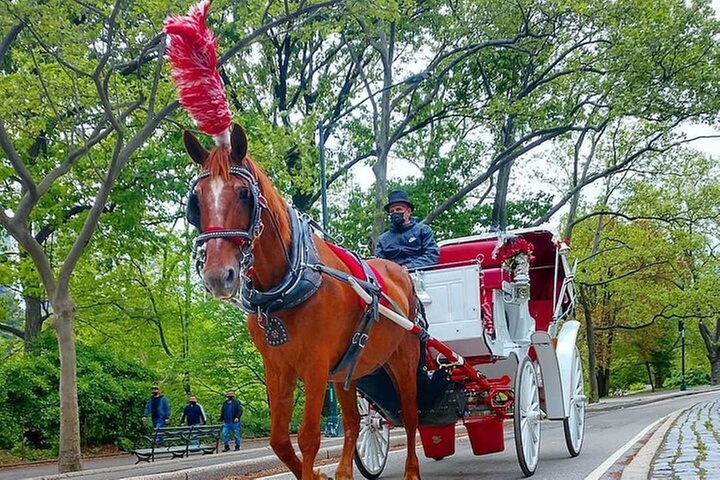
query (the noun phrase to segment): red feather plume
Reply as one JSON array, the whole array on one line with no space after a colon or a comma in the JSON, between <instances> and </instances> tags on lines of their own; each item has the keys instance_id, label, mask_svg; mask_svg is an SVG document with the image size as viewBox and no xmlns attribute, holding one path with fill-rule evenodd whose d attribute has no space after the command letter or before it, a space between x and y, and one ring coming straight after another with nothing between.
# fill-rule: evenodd
<instances>
[{"instance_id":1,"label":"red feather plume","mask_svg":"<svg viewBox=\"0 0 720 480\"><path fill-rule=\"evenodd\" d=\"M187 16L178 16L168 17L164 23L164 30L168 37L167 56L171 65L172 78L178 90L180 102L195 121L201 131L217 138L225 135L229 130L232 119L222 80L217 70L217 39L205 23L211 0L202 0L189 9Z\"/></svg>"}]
</instances>

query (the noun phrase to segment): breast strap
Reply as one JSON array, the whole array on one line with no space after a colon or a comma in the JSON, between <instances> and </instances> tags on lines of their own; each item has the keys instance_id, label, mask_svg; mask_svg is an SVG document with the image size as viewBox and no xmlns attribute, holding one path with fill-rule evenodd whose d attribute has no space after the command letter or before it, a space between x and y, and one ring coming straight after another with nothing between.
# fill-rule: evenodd
<instances>
[{"instance_id":1,"label":"breast strap","mask_svg":"<svg viewBox=\"0 0 720 480\"><path fill-rule=\"evenodd\" d=\"M318 290L322 282L322 274L316 270L306 267L306 265L320 263L319 256L314 243L309 222L306 217L299 218L294 209L288 207L292 236L290 250L290 264L287 272L279 284L267 291L260 291L253 288L252 284L249 280L244 282L241 293L242 308L249 313L264 314L269 316L272 312L291 308L300 304L306 300Z\"/></svg>"}]
</instances>

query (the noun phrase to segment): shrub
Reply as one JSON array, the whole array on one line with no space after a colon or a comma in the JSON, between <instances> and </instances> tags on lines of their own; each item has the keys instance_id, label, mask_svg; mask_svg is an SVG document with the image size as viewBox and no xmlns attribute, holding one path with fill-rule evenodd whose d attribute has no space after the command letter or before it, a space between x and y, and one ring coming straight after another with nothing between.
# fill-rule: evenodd
<instances>
[{"instance_id":1,"label":"shrub","mask_svg":"<svg viewBox=\"0 0 720 480\"><path fill-rule=\"evenodd\" d=\"M156 376L144 366L120 357L110 352L78 343L77 347L78 367L78 397L82 444L86 445L114 444L119 437L136 438L144 432L144 426L140 420L148 386ZM34 448L45 449L57 447L59 427L59 363L55 338L50 334L44 334L38 340L39 349L37 355L25 355L5 361L0 378L0 400L4 407L0 412L0 448Z\"/></svg>"}]
</instances>

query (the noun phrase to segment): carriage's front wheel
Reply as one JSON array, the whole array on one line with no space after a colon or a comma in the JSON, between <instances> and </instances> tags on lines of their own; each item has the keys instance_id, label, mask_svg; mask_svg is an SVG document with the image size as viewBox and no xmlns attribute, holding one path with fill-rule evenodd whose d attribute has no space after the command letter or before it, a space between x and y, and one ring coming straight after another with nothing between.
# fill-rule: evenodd
<instances>
[{"instance_id":1,"label":"carriage's front wheel","mask_svg":"<svg viewBox=\"0 0 720 480\"><path fill-rule=\"evenodd\" d=\"M582 363L577 346L573 356L573 363L570 375L570 405L568 415L563 421L565 439L568 450L572 457L578 456L582 447L584 436L584 426L586 398L584 394L584 386L582 368Z\"/></svg>"},{"instance_id":2,"label":"carriage's front wheel","mask_svg":"<svg viewBox=\"0 0 720 480\"><path fill-rule=\"evenodd\" d=\"M387 462L389 449L390 435L388 424L379 412L364 398L359 396L357 401L360 418L360 428L354 454L355 464L362 475L369 480L377 479L383 471Z\"/></svg>"},{"instance_id":3,"label":"carriage's front wheel","mask_svg":"<svg viewBox=\"0 0 720 480\"><path fill-rule=\"evenodd\" d=\"M540 422L542 418L542 413L540 407L537 376L535 369L529 357L526 356L519 364L514 384L514 432L516 451L519 463L524 475L528 477L534 474L538 463L540 439Z\"/></svg>"}]
</instances>

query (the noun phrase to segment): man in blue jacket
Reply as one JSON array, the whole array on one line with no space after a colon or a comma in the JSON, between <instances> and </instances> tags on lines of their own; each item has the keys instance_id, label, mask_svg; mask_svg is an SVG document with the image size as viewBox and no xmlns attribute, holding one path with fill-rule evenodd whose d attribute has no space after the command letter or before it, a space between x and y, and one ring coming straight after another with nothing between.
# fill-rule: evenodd
<instances>
[{"instance_id":1,"label":"man in blue jacket","mask_svg":"<svg viewBox=\"0 0 720 480\"><path fill-rule=\"evenodd\" d=\"M152 420L153 428L157 428L162 427L169 423L170 413L170 405L168 399L160 393L160 388L156 385L152 385L151 390L152 396L146 403L143 418L144 421L149 415Z\"/></svg>"},{"instance_id":2,"label":"man in blue jacket","mask_svg":"<svg viewBox=\"0 0 720 480\"><path fill-rule=\"evenodd\" d=\"M220 420L224 426L222 430L224 445L223 453L230 450L230 433L233 433L235 446L235 451L239 451L241 442L240 421L243 411L242 405L235 397L235 392L230 388L226 393L226 401L222 404L220 416Z\"/></svg>"},{"instance_id":3,"label":"man in blue jacket","mask_svg":"<svg viewBox=\"0 0 720 480\"><path fill-rule=\"evenodd\" d=\"M145 421L149 415L152 420L153 429L157 429L166 425L169 424L170 414L170 405L168 399L160 393L160 388L156 385L152 385L151 390L152 396L146 403L142 420ZM157 439L158 445L162 445L162 436L158 435Z\"/></svg>"},{"instance_id":4,"label":"man in blue jacket","mask_svg":"<svg viewBox=\"0 0 720 480\"><path fill-rule=\"evenodd\" d=\"M398 190L389 193L388 202L383 208L389 214L391 222L391 228L379 237L374 256L387 259L404 266L409 270L435 265L439 258L439 249L433 237L432 231L428 225L416 221L412 214L414 206L404 191Z\"/></svg>"}]
</instances>

